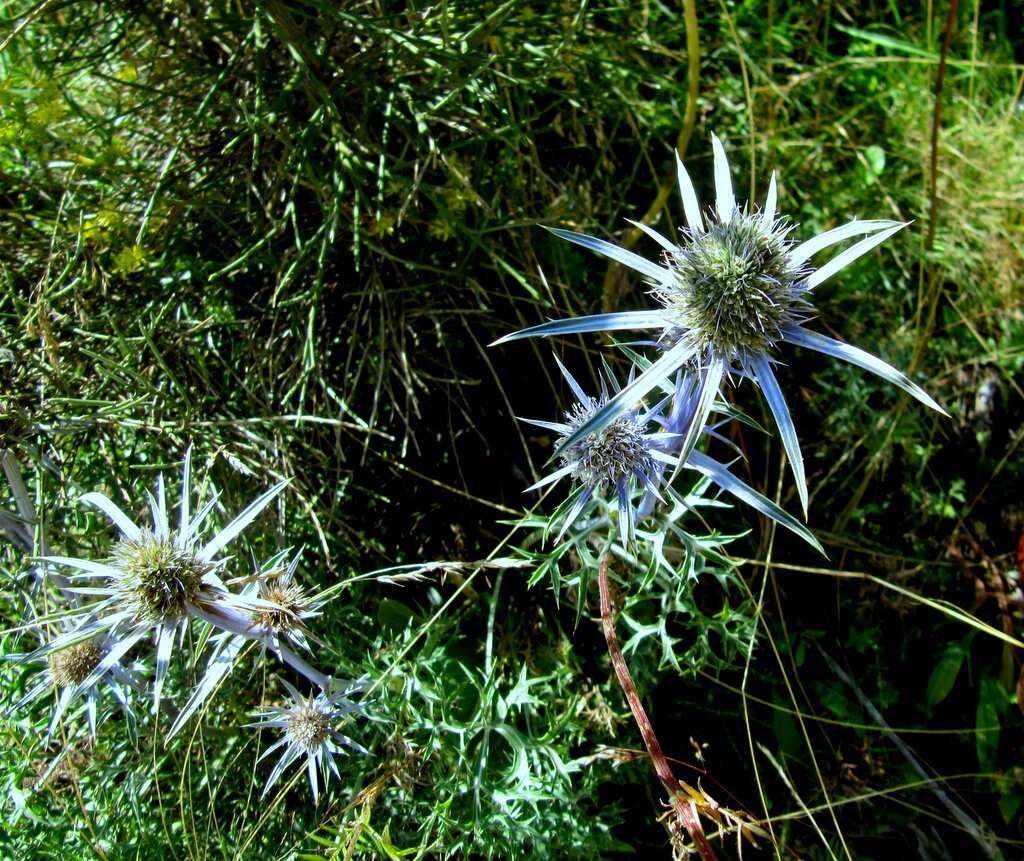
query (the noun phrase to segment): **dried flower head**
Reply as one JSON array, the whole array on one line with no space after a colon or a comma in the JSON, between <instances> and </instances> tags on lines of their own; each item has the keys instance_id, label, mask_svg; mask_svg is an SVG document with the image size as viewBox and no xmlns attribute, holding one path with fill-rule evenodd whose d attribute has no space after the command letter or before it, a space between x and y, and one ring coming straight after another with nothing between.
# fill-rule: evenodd
<instances>
[{"instance_id":1,"label":"dried flower head","mask_svg":"<svg viewBox=\"0 0 1024 861\"><path fill-rule=\"evenodd\" d=\"M75 634L75 629L69 626L65 633L46 645L51 647L58 642L64 643L60 648L44 648L28 655L20 656L20 661L40 661L44 668L26 693L10 709L8 713L18 711L34 701L56 693L56 704L51 717L48 733L52 735L62 718L77 699L84 697L89 730L92 735L96 734L100 696L103 688L109 689L129 719L133 719L129 689L142 689L145 683L135 667L124 665L123 655L110 658L114 643L104 634L83 640L81 636L68 642L69 635Z\"/></svg>"},{"instance_id":2,"label":"dried flower head","mask_svg":"<svg viewBox=\"0 0 1024 861\"><path fill-rule=\"evenodd\" d=\"M96 668L103 656L103 651L95 641L87 641L50 654L47 658L51 683L54 688L64 688L84 682Z\"/></svg>"},{"instance_id":3,"label":"dried flower head","mask_svg":"<svg viewBox=\"0 0 1024 861\"><path fill-rule=\"evenodd\" d=\"M308 621L320 615L324 601L311 594L296 579L296 573L301 554L301 549L284 565L289 551L282 551L263 564L255 576L253 585L245 592L254 605L253 620L255 627L262 630L276 649L282 640L289 642L306 651L310 651L309 640L314 639L308 630Z\"/></svg>"},{"instance_id":4,"label":"dried flower head","mask_svg":"<svg viewBox=\"0 0 1024 861\"><path fill-rule=\"evenodd\" d=\"M287 631L296 626L301 611L306 601L305 589L296 583L273 583L261 589L261 598L275 607L268 609L260 609L255 614L256 623L279 632Z\"/></svg>"}]
</instances>

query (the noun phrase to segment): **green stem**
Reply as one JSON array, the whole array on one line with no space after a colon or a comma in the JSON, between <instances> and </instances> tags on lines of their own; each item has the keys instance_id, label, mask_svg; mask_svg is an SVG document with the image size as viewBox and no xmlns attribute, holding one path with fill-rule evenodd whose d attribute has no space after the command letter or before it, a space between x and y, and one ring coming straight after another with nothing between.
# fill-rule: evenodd
<instances>
[{"instance_id":1,"label":"green stem","mask_svg":"<svg viewBox=\"0 0 1024 861\"><path fill-rule=\"evenodd\" d=\"M681 159L684 155L695 126L699 84L700 57L698 23L695 0L683 0L688 62L688 93L683 125L676 142L676 151ZM618 263L611 263L606 271L602 294L602 310L609 314L617 309L621 293L619 286L621 267ZM654 201L641 219L643 224L650 225L655 221L665 205L676 181L676 170L674 162L661 186ZM628 249L635 245L643 232L633 226L620 244Z\"/></svg>"}]
</instances>

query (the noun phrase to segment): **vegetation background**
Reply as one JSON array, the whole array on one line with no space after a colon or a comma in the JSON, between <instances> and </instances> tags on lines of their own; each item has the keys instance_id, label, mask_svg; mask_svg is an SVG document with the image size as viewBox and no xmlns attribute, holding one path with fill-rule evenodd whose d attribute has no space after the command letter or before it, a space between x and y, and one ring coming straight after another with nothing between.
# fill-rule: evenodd
<instances>
[{"instance_id":1,"label":"vegetation background","mask_svg":"<svg viewBox=\"0 0 1024 861\"><path fill-rule=\"evenodd\" d=\"M188 0L24 3L0 2L0 446L19 459L51 542L71 555L105 554L112 531L75 501L93 488L128 501L161 470L172 476L189 441L231 513L280 476L293 479L280 504L247 534L255 558L303 544L302 582L337 592L317 626L319 665L381 683L372 710L383 719L358 728L371 757L352 756L318 807L299 782L259 800L267 768L248 715L278 690L255 660L234 673L198 725L166 746L152 719L134 739L112 714L94 744L71 722L47 745L45 708L0 721L0 858L191 858L671 857L659 792L607 660L593 594L574 588L568 559L560 595L511 562L525 537L510 526L533 501L520 495L550 450L511 416L554 416L568 398L542 343L486 349L493 337L543 318L644 303L638 282L538 229L552 223L623 241L628 217L658 214L660 228L680 224L676 193L660 196L678 142L704 199L710 186L710 132L724 138L740 189L761 199L771 170L779 174L781 206L805 236L856 216L914 220L913 225L816 295L823 327L909 371L953 413L938 419L854 368L793 351L781 376L802 439L813 493L810 523L830 553L827 564L738 510L714 513L742 564L727 577L635 596L619 635L668 755L722 805L769 823L782 858L1024 858L1020 651L958 618L958 608L1015 637L1022 623L1024 350L1024 48L1021 7L1011 2L704 2L688 31L683 6L667 2L391 2L387 0ZM26 555L2 544L3 654L26 650ZM796 511L777 441L743 428L744 478ZM591 338L554 345L582 380L602 351ZM5 704L25 689L27 670L8 661L0 672ZM363 575L391 566L441 562L404 581ZM738 855L735 835L719 845L723 858ZM775 854L765 839L743 857Z\"/></svg>"}]
</instances>

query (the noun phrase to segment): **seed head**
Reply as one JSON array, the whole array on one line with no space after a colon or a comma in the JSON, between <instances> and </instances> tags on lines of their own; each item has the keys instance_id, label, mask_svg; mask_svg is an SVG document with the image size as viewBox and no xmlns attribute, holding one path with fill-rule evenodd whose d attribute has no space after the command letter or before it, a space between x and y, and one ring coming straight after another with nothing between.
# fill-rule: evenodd
<instances>
[{"instance_id":1,"label":"seed head","mask_svg":"<svg viewBox=\"0 0 1024 861\"><path fill-rule=\"evenodd\" d=\"M89 676L100 662L104 653L98 645L91 641L87 641L53 653L48 656L48 662L52 683L55 688L62 688L79 684Z\"/></svg>"},{"instance_id":2,"label":"seed head","mask_svg":"<svg viewBox=\"0 0 1024 861\"><path fill-rule=\"evenodd\" d=\"M584 485L594 487L599 485L609 488L621 480L637 473L648 471L652 465L648 444L641 426L634 415L628 414L617 419L604 429L585 437L562 454L562 464L573 466L572 476ZM590 404L576 404L573 409L565 414L567 423L573 432L592 416L604 403L603 399L590 398ZM564 434L562 440L570 435Z\"/></svg>"},{"instance_id":3,"label":"seed head","mask_svg":"<svg viewBox=\"0 0 1024 861\"><path fill-rule=\"evenodd\" d=\"M133 609L137 620L156 622L177 620L185 616L187 603L194 602L202 587L203 576L212 569L209 564L198 559L194 553L181 551L170 538L159 538L150 530L143 530L138 540L122 539L114 549L114 563L124 576L112 585L116 588L126 608Z\"/></svg>"},{"instance_id":4,"label":"seed head","mask_svg":"<svg viewBox=\"0 0 1024 861\"><path fill-rule=\"evenodd\" d=\"M801 284L807 274L804 268L791 262L788 254L787 227L778 221L766 227L759 214L735 212L729 222L712 222L704 232L683 231L684 241L676 252L666 254L666 263L675 275L673 283L657 287L653 293L666 307L679 326L666 332L670 343L684 337L691 341L705 354L709 351L730 360L763 351L781 339L781 326L795 320L808 307Z\"/></svg>"},{"instance_id":5,"label":"seed head","mask_svg":"<svg viewBox=\"0 0 1024 861\"><path fill-rule=\"evenodd\" d=\"M308 753L312 752L319 748L328 736L330 728L330 715L319 708L313 703L308 703L292 713L286 732L291 742Z\"/></svg>"}]
</instances>

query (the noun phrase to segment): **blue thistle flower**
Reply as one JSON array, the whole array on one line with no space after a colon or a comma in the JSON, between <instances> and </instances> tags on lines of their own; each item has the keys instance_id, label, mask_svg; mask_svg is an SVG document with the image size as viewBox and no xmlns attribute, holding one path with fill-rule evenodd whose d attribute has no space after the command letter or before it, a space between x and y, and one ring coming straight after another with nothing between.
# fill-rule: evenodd
<instances>
[{"instance_id":1,"label":"blue thistle flower","mask_svg":"<svg viewBox=\"0 0 1024 861\"><path fill-rule=\"evenodd\" d=\"M636 520L636 512L632 500L634 486L644 487L648 493L659 497L658 484L661 473L657 468L658 446L672 434L662 432L648 433L646 429L665 405L667 398L649 410L628 409L595 431L579 436L577 430L591 421L621 390L611 371L606 366L600 397L589 397L556 355L555 361L576 398L576 403L565 413L563 423L528 419L519 420L560 434L557 449L562 463L559 468L527 489L535 490L569 476L578 483L578 492L565 517L558 535L559 540L586 508L596 494L611 493L616 501L620 536L624 545L633 540ZM564 441L577 436L569 445Z\"/></svg>"},{"instance_id":2,"label":"blue thistle flower","mask_svg":"<svg viewBox=\"0 0 1024 861\"><path fill-rule=\"evenodd\" d=\"M813 311L809 296L815 288L907 225L890 220L855 220L798 244L789 238L793 225L776 214L777 185L773 173L764 206L759 212L736 206L725 150L717 137L712 136L716 198L714 210L702 214L692 181L677 156L678 181L687 225L676 244L643 223L631 222L663 248L662 262L656 263L606 241L572 231L550 228L556 235L631 268L652 283L650 292L660 307L651 310L619 312L552 321L512 333L493 343L574 333L651 329L659 334L653 341L662 352L656 361L564 435L554 455L559 456L628 413L632 405L682 370L697 377L696 406L679 451L679 460L685 464L707 420L722 382L734 372L755 381L763 393L778 427L806 517L808 498L802 457L793 421L772 368L778 346L784 342L840 358L886 379L932 409L947 414L925 391L884 361L856 347L809 330L806 325ZM854 237L864 237L817 269L810 262L818 253Z\"/></svg>"},{"instance_id":3,"label":"blue thistle flower","mask_svg":"<svg viewBox=\"0 0 1024 861\"><path fill-rule=\"evenodd\" d=\"M597 494L611 494L616 501L620 539L624 547L635 538L636 522L652 513L656 501L665 502L659 489L666 471L684 466L708 478L723 490L798 535L822 553L823 549L810 531L773 502L730 473L726 465L690 447L685 463L681 463L679 455L694 424L692 420L702 397L690 376L679 374L675 388L666 382L661 387L674 395L668 416L662 413L670 398L666 396L651 409L632 408L601 430L593 432L568 446L562 442L606 404L620 389L612 372L606 366L600 398L590 397L556 356L555 361L576 397L576 403L565 415L564 423L525 419L519 420L559 433L560 467L527 489L536 490L570 475L578 484L576 494L569 504L556 540L560 540ZM652 423L663 429L652 433L646 430ZM643 490L636 505L633 500L636 489ZM714 428L704 427L703 432L716 436ZM634 365L630 375L631 381L636 370Z\"/></svg>"},{"instance_id":4,"label":"blue thistle flower","mask_svg":"<svg viewBox=\"0 0 1024 861\"><path fill-rule=\"evenodd\" d=\"M325 788L329 782L331 774L340 777L335 757L343 752L346 747L368 755L368 751L361 745L337 729L336 724L346 716L363 714L362 707L349 698L362 687L357 682L342 690L331 692L323 691L305 697L286 681L281 680L291 697L291 703L281 706L266 706L256 715L261 719L246 726L281 730L281 738L265 750L259 759L264 759L276 750L284 748L284 752L273 768L261 796L265 796L288 767L297 760L304 757L314 803L319 799L319 786L318 773L322 773Z\"/></svg>"},{"instance_id":5,"label":"blue thistle flower","mask_svg":"<svg viewBox=\"0 0 1024 861\"><path fill-rule=\"evenodd\" d=\"M150 635L155 644L156 662L153 690L154 709L159 707L163 686L174 652L176 638L180 642L192 619L203 620L233 633L248 632L252 613L273 605L232 593L218 576L227 561L222 552L288 484L283 481L268 489L214 536L204 540L204 529L218 497L214 496L194 512L191 497L191 448L185 452L179 515L176 526L168 509L163 476L158 476L155 496L147 492L154 526L140 526L107 496L97 492L85 493L80 500L102 511L122 533L110 559L104 562L61 556L43 556L43 561L77 570L73 578L94 584L72 587L68 591L100 599L95 603L79 606L67 617L79 623L38 649L31 657L42 657L104 634L112 642L90 677L91 682L109 670L138 643ZM301 671L307 664L282 648L281 655ZM310 678L327 681L319 673L310 673Z\"/></svg>"}]
</instances>

